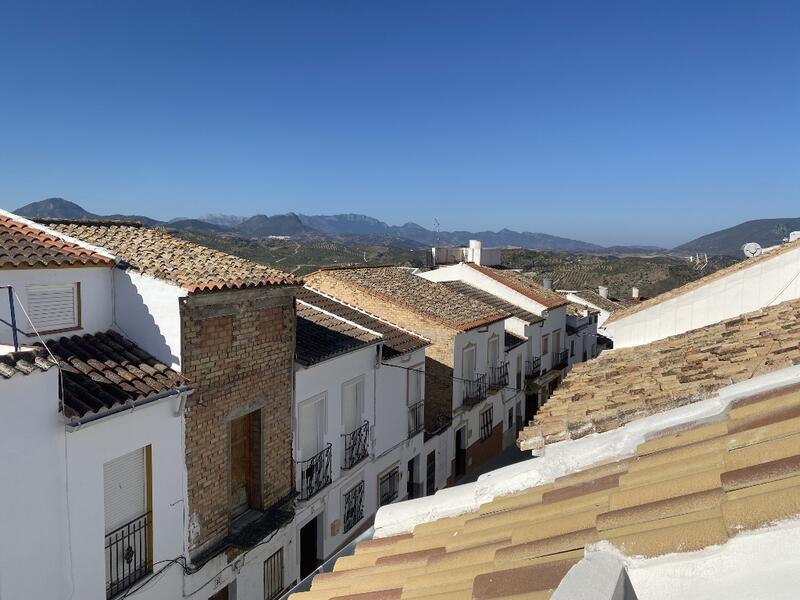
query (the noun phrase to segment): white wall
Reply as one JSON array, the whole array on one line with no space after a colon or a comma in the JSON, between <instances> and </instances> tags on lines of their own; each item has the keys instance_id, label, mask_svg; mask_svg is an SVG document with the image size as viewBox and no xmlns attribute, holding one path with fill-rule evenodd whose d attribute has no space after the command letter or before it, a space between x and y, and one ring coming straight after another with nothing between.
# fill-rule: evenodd
<instances>
[{"instance_id":1,"label":"white wall","mask_svg":"<svg viewBox=\"0 0 800 600\"><path fill-rule=\"evenodd\" d=\"M751 267L734 272L681 295L606 324L601 333L613 339L615 349L644 344L695 329L768 306L800 297L800 247L774 257L755 261Z\"/></svg>"},{"instance_id":2,"label":"white wall","mask_svg":"<svg viewBox=\"0 0 800 600\"><path fill-rule=\"evenodd\" d=\"M27 285L38 284L73 284L80 281L81 328L73 331L43 335L44 340L74 335L92 334L110 329L112 325L112 295L111 291L112 269L108 267L57 268L0 270L0 285L10 285L14 287L14 291L19 300L15 302L17 329L34 334L19 303L27 308L28 302ZM10 313L6 289L0 289L0 318L10 322ZM0 341L11 341L11 329L0 322ZM38 338L34 335L28 336L20 335L19 344L36 342Z\"/></svg>"},{"instance_id":3,"label":"white wall","mask_svg":"<svg viewBox=\"0 0 800 600\"><path fill-rule=\"evenodd\" d=\"M184 554L183 517L186 492L183 441L183 417L175 415L178 399L167 399L98 420L75 431L67 431L58 409L58 371L54 368L46 372L0 380L0 397L8 427L0 438L0 474L4 482L13 482L14 493L0 493L0 589L1 599L31 598L104 600L105 596L105 537L103 464L138 448L152 445L152 488L154 561L178 557ZM137 594L135 598L156 599L179 597L183 574L179 567L171 569L155 583Z\"/></svg>"},{"instance_id":4,"label":"white wall","mask_svg":"<svg viewBox=\"0 0 800 600\"><path fill-rule=\"evenodd\" d=\"M103 464L149 444L152 448L153 562L184 556L184 513L186 502L186 486L183 414L177 414L180 403L176 396L104 418L66 434L68 467L70 522L72 534L72 554L74 558L75 598L88 599L105 599L104 542L104 509ZM180 567L172 567L155 583L136 594L136 598L157 600L179 596L184 573Z\"/></svg>"},{"instance_id":5,"label":"white wall","mask_svg":"<svg viewBox=\"0 0 800 600\"><path fill-rule=\"evenodd\" d=\"M0 477L3 482L0 497L0 599L10 600L26 598L59 599L68 597L72 584L69 567L68 536L66 524L66 492L64 476L64 427L58 409L58 370L53 368L46 372L35 372L29 375L16 375L8 380L0 379L0 400L5 426L0 437Z\"/></svg>"},{"instance_id":6,"label":"white wall","mask_svg":"<svg viewBox=\"0 0 800 600\"><path fill-rule=\"evenodd\" d=\"M114 295L115 299L114 316L116 323L123 334L149 353L176 370L180 370L181 340L179 298L187 295L186 290L174 284L143 275L131 270L114 269Z\"/></svg>"},{"instance_id":7,"label":"white wall","mask_svg":"<svg viewBox=\"0 0 800 600\"><path fill-rule=\"evenodd\" d=\"M377 408L375 419L375 438L374 454L378 456L404 442L408 436L408 369L412 368L422 370L424 379L425 361L425 352L424 348L389 360L376 371L377 392L375 396Z\"/></svg>"},{"instance_id":8,"label":"white wall","mask_svg":"<svg viewBox=\"0 0 800 600\"><path fill-rule=\"evenodd\" d=\"M565 297L572 302L586 306L594 310L599 311L597 323L597 327L601 327L610 316L611 313L579 296L572 292L568 292Z\"/></svg>"}]
</instances>

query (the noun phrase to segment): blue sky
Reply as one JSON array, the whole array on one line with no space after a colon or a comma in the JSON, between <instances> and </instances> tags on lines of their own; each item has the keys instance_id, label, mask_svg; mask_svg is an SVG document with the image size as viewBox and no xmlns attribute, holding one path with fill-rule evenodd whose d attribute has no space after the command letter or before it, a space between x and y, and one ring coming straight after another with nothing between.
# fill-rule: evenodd
<instances>
[{"instance_id":1,"label":"blue sky","mask_svg":"<svg viewBox=\"0 0 800 600\"><path fill-rule=\"evenodd\" d=\"M411 220L431 228L436 217L444 229L511 229L547 232L604 244L623 243L677 244L707 232L752 218L800 216L800 1L690 2L441 1L325 0L318 2L20 2L0 7L0 206L9 209L50 196L63 196L96 213L125 212L167 218L213 212L244 214L361 212L398 224Z\"/></svg>"}]
</instances>

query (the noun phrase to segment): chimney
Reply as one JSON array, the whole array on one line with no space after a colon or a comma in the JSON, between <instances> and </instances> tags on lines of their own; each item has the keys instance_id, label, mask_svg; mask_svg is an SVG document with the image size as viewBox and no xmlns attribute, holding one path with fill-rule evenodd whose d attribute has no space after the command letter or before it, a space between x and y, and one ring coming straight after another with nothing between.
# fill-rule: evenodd
<instances>
[{"instance_id":1,"label":"chimney","mask_svg":"<svg viewBox=\"0 0 800 600\"><path fill-rule=\"evenodd\" d=\"M604 286L599 286L598 289L598 293L601 297L606 298L608 298L608 287Z\"/></svg>"},{"instance_id":2,"label":"chimney","mask_svg":"<svg viewBox=\"0 0 800 600\"><path fill-rule=\"evenodd\" d=\"M553 286L551 278L543 278L543 286L545 289L552 290Z\"/></svg>"},{"instance_id":3,"label":"chimney","mask_svg":"<svg viewBox=\"0 0 800 600\"><path fill-rule=\"evenodd\" d=\"M639 288L637 287L632 287L631 293L631 297L634 299L639 299Z\"/></svg>"}]
</instances>

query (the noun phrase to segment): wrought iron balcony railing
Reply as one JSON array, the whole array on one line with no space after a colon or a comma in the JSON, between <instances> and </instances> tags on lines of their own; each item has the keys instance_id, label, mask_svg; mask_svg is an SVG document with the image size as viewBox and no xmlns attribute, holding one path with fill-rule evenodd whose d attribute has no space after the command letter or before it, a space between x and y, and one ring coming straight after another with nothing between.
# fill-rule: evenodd
<instances>
[{"instance_id":1,"label":"wrought iron balcony railing","mask_svg":"<svg viewBox=\"0 0 800 600\"><path fill-rule=\"evenodd\" d=\"M342 466L343 469L350 469L359 463L367 457L369 453L369 422L365 420L362 425L353 431L349 433L342 435L344 446L344 454Z\"/></svg>"},{"instance_id":2,"label":"wrought iron balcony railing","mask_svg":"<svg viewBox=\"0 0 800 600\"><path fill-rule=\"evenodd\" d=\"M471 406L477 404L486 399L487 393L486 374L477 375L474 380L463 380L463 399L464 403Z\"/></svg>"},{"instance_id":3,"label":"wrought iron balcony railing","mask_svg":"<svg viewBox=\"0 0 800 600\"><path fill-rule=\"evenodd\" d=\"M558 360L557 364L555 368L560 368L558 369L565 368L568 364L568 350L561 350L558 355Z\"/></svg>"},{"instance_id":4,"label":"wrought iron balcony railing","mask_svg":"<svg viewBox=\"0 0 800 600\"><path fill-rule=\"evenodd\" d=\"M149 573L152 565L151 548L151 513L148 512L105 535L105 543L106 597L110 599L130 588Z\"/></svg>"},{"instance_id":5,"label":"wrought iron balcony railing","mask_svg":"<svg viewBox=\"0 0 800 600\"><path fill-rule=\"evenodd\" d=\"M497 389L507 387L508 383L508 373L509 367L508 362L505 362L500 365L495 367L489 367L489 382L488 384L490 388Z\"/></svg>"},{"instance_id":6,"label":"wrought iron balcony railing","mask_svg":"<svg viewBox=\"0 0 800 600\"><path fill-rule=\"evenodd\" d=\"M297 462L299 468L300 476L300 488L299 492L301 500L307 500L332 483L331 468L332 445L328 443L324 449L312 457L306 460Z\"/></svg>"},{"instance_id":7,"label":"wrought iron balcony railing","mask_svg":"<svg viewBox=\"0 0 800 600\"><path fill-rule=\"evenodd\" d=\"M344 500L343 530L345 533L354 527L364 517L364 481L362 480L355 486L345 493Z\"/></svg>"},{"instance_id":8,"label":"wrought iron balcony railing","mask_svg":"<svg viewBox=\"0 0 800 600\"><path fill-rule=\"evenodd\" d=\"M424 427L424 402L420 401L408 407L408 437L410 438L421 432Z\"/></svg>"},{"instance_id":9,"label":"wrought iron balcony railing","mask_svg":"<svg viewBox=\"0 0 800 600\"><path fill-rule=\"evenodd\" d=\"M541 357L536 357L525 361L525 374L527 378L536 378L540 376L541 372Z\"/></svg>"},{"instance_id":10,"label":"wrought iron balcony railing","mask_svg":"<svg viewBox=\"0 0 800 600\"><path fill-rule=\"evenodd\" d=\"M398 497L400 476L399 469L396 468L391 471L381 476L379 480L379 507L390 503Z\"/></svg>"}]
</instances>

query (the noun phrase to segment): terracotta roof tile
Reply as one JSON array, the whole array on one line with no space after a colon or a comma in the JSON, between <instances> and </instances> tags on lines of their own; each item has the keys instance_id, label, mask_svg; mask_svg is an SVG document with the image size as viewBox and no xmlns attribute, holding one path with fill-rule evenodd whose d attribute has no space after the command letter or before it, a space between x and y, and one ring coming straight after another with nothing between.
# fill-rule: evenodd
<instances>
[{"instance_id":1,"label":"terracotta roof tile","mask_svg":"<svg viewBox=\"0 0 800 600\"><path fill-rule=\"evenodd\" d=\"M632 304L623 310L617 311L607 320L606 324L615 322L645 309L655 306L665 301L673 299L730 275L750 268L755 265L762 263L790 251L800 249L800 241L783 244L767 251L756 257L746 259L701 278L648 299Z\"/></svg>"},{"instance_id":2,"label":"terracotta roof tile","mask_svg":"<svg viewBox=\"0 0 800 600\"><path fill-rule=\"evenodd\" d=\"M572 292L572 294L601 309L612 314L625 308L623 304L604 297L592 290L580 290L578 291Z\"/></svg>"},{"instance_id":3,"label":"terracotta roof tile","mask_svg":"<svg viewBox=\"0 0 800 600\"><path fill-rule=\"evenodd\" d=\"M535 314L525 310L492 294L461 281L448 281L440 283L457 292L480 301L501 311L509 313L513 316L518 318L531 324L545 320L543 318Z\"/></svg>"},{"instance_id":4,"label":"terracotta roof tile","mask_svg":"<svg viewBox=\"0 0 800 600\"><path fill-rule=\"evenodd\" d=\"M113 266L113 259L64 239L39 227L33 226L5 214L0 214L0 269L71 266Z\"/></svg>"},{"instance_id":5,"label":"terracotta roof tile","mask_svg":"<svg viewBox=\"0 0 800 600\"><path fill-rule=\"evenodd\" d=\"M302 283L299 279L275 269L181 239L161 229L144 227L128 223L119 224L97 223L90 221L59 221L53 220L48 222L48 226L72 237L106 249L112 254L128 263L131 267L150 276L176 283L191 293L269 286L298 285Z\"/></svg>"},{"instance_id":6,"label":"terracotta roof tile","mask_svg":"<svg viewBox=\"0 0 800 600\"><path fill-rule=\"evenodd\" d=\"M567 304L568 302L563 296L551 290L545 288L529 277L510 269L481 266L473 263L465 263L470 267L479 272L499 282L542 305L546 308L553 308Z\"/></svg>"},{"instance_id":7,"label":"terracotta roof tile","mask_svg":"<svg viewBox=\"0 0 800 600\"><path fill-rule=\"evenodd\" d=\"M471 513L415 526L412 533L360 544L351 559L368 559L360 566L343 572L346 577L317 576L312 587L315 595L307 600L322 600L352 593L401 594L400 598L458 597L488 600L499 598L549 598L571 567L582 558L587 544L606 539L626 555L656 556L674 552L687 552L722 543L740 533L800 514L800 454L791 454L792 446L780 446L792 435L800 439L800 420L791 416L800 405L800 386L772 391L755 401L765 420L746 422L757 429L741 431L732 434L736 404L714 421L667 429L649 438L665 442L662 449L640 444L636 457L591 467L513 496L495 498ZM748 439L747 453L740 450L745 431L758 431L758 436ZM756 405L739 403L737 408ZM628 476L648 475L634 480ZM735 470L726 466L735 461Z\"/></svg>"},{"instance_id":8,"label":"terracotta roof tile","mask_svg":"<svg viewBox=\"0 0 800 600\"><path fill-rule=\"evenodd\" d=\"M16 372L27 373L34 367L44 370L53 365L50 353L54 356L61 368L63 384L61 394L64 415L69 418L102 412L129 401L143 399L185 385L186 381L181 375L156 359L117 332L111 330L91 335L65 337L48 341L49 354L39 342L30 350L18 353L0 355L0 376L7 378Z\"/></svg>"},{"instance_id":9,"label":"terracotta roof tile","mask_svg":"<svg viewBox=\"0 0 800 600\"><path fill-rule=\"evenodd\" d=\"M800 363L800 300L792 300L703 328L640 346L604 352L597 359L574 365L571 372L536 415L533 422L519 434L520 444L535 444L538 437L548 443L581 436L602 429L604 421L613 421L616 427L637 418L703 399L720 388L758 375Z\"/></svg>"},{"instance_id":10,"label":"terracotta roof tile","mask_svg":"<svg viewBox=\"0 0 800 600\"><path fill-rule=\"evenodd\" d=\"M298 301L296 306L297 318L296 351L296 360L300 363L307 366L380 342L381 337L351 323L302 302Z\"/></svg>"},{"instance_id":11,"label":"terracotta roof tile","mask_svg":"<svg viewBox=\"0 0 800 600\"><path fill-rule=\"evenodd\" d=\"M464 331L501 320L510 316L509 312L501 311L480 301L459 293L442 284L430 281L412 274L409 270L398 267L367 267L365 268L345 268L327 269L308 275L307 279L313 287L326 291L325 281L330 278L341 282L383 301L399 306L412 313L442 324L460 331Z\"/></svg>"},{"instance_id":12,"label":"terracotta roof tile","mask_svg":"<svg viewBox=\"0 0 800 600\"><path fill-rule=\"evenodd\" d=\"M425 338L396 326L338 300L320 293L306 286L298 290L296 299L381 334L383 341L383 359L390 359L428 346L430 342Z\"/></svg>"}]
</instances>

